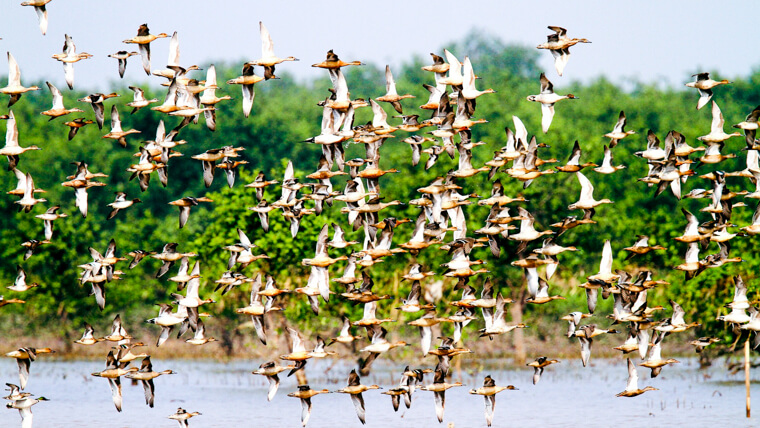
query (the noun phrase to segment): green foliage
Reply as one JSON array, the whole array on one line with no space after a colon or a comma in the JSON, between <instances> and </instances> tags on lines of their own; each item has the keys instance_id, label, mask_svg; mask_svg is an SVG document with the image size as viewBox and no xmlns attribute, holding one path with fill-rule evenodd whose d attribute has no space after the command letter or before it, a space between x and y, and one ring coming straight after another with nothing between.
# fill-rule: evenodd
<instances>
[{"instance_id":1,"label":"green foliage","mask_svg":"<svg viewBox=\"0 0 760 428\"><path fill-rule=\"evenodd\" d=\"M82 129L73 141L67 141L63 117L50 122L39 114L51 103L47 90L25 95L13 109L18 121L21 146L36 144L43 150L24 154L18 168L33 175L37 186L47 190L45 208L57 203L70 217L56 221L53 243L41 248L33 258L23 262L21 242L42 236L42 222L32 217L45 209L38 205L31 214L17 213L11 197L0 198L1 281L11 283L18 263L42 286L23 295L28 304L1 308L0 335L37 333L42 325L52 334L74 336L86 321L104 329L115 312L135 325L153 314L153 303L168 302L175 286L164 278L155 279L158 261L148 259L107 286L107 308L101 315L87 286L80 285L77 265L90 262L89 246L103 252L112 237L117 241L117 256L136 249L159 251L166 242L179 242L180 251L195 251L202 266L202 295L211 294L215 280L226 270L228 253L221 247L237 242L237 228L242 229L269 259L258 261L243 271L251 278L259 272L274 276L279 284L292 288L304 285L310 270L300 262L313 254L317 233L323 224L339 223L353 240L362 240L362 231L352 231L338 201L320 216L305 216L296 239L290 236L289 223L277 212L271 213L270 232L263 232L256 214L246 208L256 204L253 190L244 187L261 169L271 179L280 179L288 159L292 160L300 178L314 170L321 149L302 141L320 133L321 109L315 104L327 96L328 76L300 84L282 66L281 79L259 83L251 118L241 117L239 88L222 85L218 92L234 98L217 106L217 131L212 133L201 123L189 126L179 134L188 144L176 148L185 155L170 162L169 187L163 188L155 177L144 194L124 169L137 160L133 155L140 141L151 139L161 118L169 129L180 122L145 108L131 116L124 105L132 95L124 86L116 90L122 97L105 103L118 105L124 129L136 128L143 133L128 137L128 151L103 138L94 124ZM644 148L648 128L662 138L672 128L684 134L690 143L709 131L710 109L695 110L697 93L634 82L629 92L602 78L587 84L571 83L550 73L558 94L574 93L581 99L559 102L549 134L537 134L538 141L551 146L539 152L542 158L564 161L576 139L583 149L582 162L601 162L606 133L611 130L621 109L628 115L628 128L637 131L614 148L615 163L628 167L608 177L589 171L596 197L616 201L598 209L597 225L575 228L558 239L564 245L575 245L579 252L559 255L561 266L551 285L568 298L539 308L526 307L527 324L547 325L565 313L585 308L585 293L575 286L597 271L603 240L612 240L616 268L631 270L646 269L672 284L650 293L650 305L676 300L687 310L687 319L703 323L700 333L730 335L721 323L713 321L733 295L731 275L743 274L753 294L758 256L756 240L750 237L732 240L732 254L740 254L746 262L709 270L688 283L672 268L682 262L686 246L671 240L682 232L685 223L680 206L696 214L704 202L693 200L676 201L669 192L654 198L654 189L636 180L646 175L646 163L632 154ZM498 93L478 98L476 116L489 122L473 128L473 139L486 144L474 150L474 166L479 166L505 143L504 126L513 128L512 115L520 117L530 131L540 130L541 107L524 99L539 90L538 50L506 44L493 37L470 35L465 42L446 45L461 59L470 56L481 88L492 87ZM576 200L580 187L574 175L559 173L537 179L528 189L502 172L498 174L509 196L523 195L540 231L570 214L566 207ZM379 179L385 200L407 201L420 195L415 190L457 166L444 154L430 171L411 166L409 146L401 141L409 135L400 131L382 147L381 167L400 170ZM399 277L414 260L441 274L448 255L432 247L415 256L399 253L370 268L378 293L391 293L395 300L380 303L379 316L390 313L409 288ZM362 306L344 305L337 296L322 306L322 317L313 316L304 296L295 295L279 301L287 318L308 330L319 331L338 326L340 314L358 318ZM200 162L189 156L227 145L245 147L242 157L246 161L232 190L219 175L210 189L204 189ZM714 91L729 125L738 122L760 102L760 72ZM491 256L487 248L476 250L475 257L484 259L500 291L515 298L524 287L523 270L509 264L516 259L516 243L504 239L500 258ZM76 169L68 163L77 160L88 162L92 171L108 173L107 187L89 189L90 214L84 220L75 209L73 192L59 183ZM420 84L433 82L432 75L419 69L430 59L414 58L394 72L400 93L413 93L417 98L404 101L405 114L417 113L429 94ZM345 69L352 98L374 98L384 93L384 72L378 64ZM225 295L213 294L218 303L208 308L215 317L207 324L230 330L243 321L234 309L247 304L247 284ZM183 196L208 196L215 202L193 209L187 227L178 230L176 209L166 203ZM643 232L668 250L625 261L624 250ZM743 169L743 138L730 139L725 152L737 153L737 159L714 166L702 165L698 172ZM141 198L143 202L120 213L111 221L105 221L115 191ZM463 193L489 194L491 184L484 173L459 182ZM489 210L474 203L466 208L470 235L481 226ZM383 210L380 216L415 219L420 210L404 204ZM216 64L220 83L238 74L238 66ZM735 210L734 224L748 225L754 206ZM395 245L409 239L412 227L408 224L397 227ZM746 178L729 178L731 190L753 188ZM444 279L444 303L454 298L453 279ZM83 91L65 92L66 106L73 106ZM357 111L356 125L372 120L369 109ZM347 146L347 158L363 156L363 146ZM146 97L163 98L163 88L146 88ZM271 186L265 196L271 202L279 197L279 186ZM683 191L708 184L693 176ZM12 173L4 173L6 189L16 184ZM333 178L334 189L343 189L346 177ZM341 274L343 263L330 268L332 278ZM439 315L454 311L440 303ZM331 256L347 255L349 251L331 251ZM399 321L397 330L411 334ZM599 312L609 309L610 302L604 302ZM706 254L716 250L713 243Z\"/></svg>"}]
</instances>

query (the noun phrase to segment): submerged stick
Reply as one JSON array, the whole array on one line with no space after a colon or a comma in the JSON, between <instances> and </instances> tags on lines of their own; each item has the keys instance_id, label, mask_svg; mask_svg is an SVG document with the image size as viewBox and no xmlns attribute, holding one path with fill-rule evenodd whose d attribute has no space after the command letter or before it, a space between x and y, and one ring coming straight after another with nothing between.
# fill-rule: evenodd
<instances>
[{"instance_id":1,"label":"submerged stick","mask_svg":"<svg viewBox=\"0 0 760 428\"><path fill-rule=\"evenodd\" d=\"M750 348L749 339L745 341L744 352L745 377L746 397L746 417L750 419L750 365L749 354Z\"/></svg>"}]
</instances>

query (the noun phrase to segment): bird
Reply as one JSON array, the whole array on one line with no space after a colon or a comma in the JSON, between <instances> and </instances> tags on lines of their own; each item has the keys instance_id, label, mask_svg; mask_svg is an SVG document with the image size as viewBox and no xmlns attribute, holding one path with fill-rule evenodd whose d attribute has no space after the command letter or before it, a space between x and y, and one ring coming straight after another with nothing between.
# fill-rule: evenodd
<instances>
[{"instance_id":1,"label":"bird","mask_svg":"<svg viewBox=\"0 0 760 428\"><path fill-rule=\"evenodd\" d=\"M197 206L201 202L214 202L211 199L204 196L196 198L194 197L185 197L168 203L171 205L177 206L179 209L179 228L183 228L187 222L189 218L190 212L191 207Z\"/></svg>"},{"instance_id":2,"label":"bird","mask_svg":"<svg viewBox=\"0 0 760 428\"><path fill-rule=\"evenodd\" d=\"M55 54L51 57L63 63L65 79L69 89L73 89L74 81L74 71L73 64L83 59L91 58L93 55L85 52L77 54L76 47L73 42L73 38L67 34L65 34L65 42L63 48L63 52L60 54Z\"/></svg>"},{"instance_id":3,"label":"bird","mask_svg":"<svg viewBox=\"0 0 760 428\"><path fill-rule=\"evenodd\" d=\"M274 72L276 65L286 61L300 61L296 58L292 56L283 58L277 57L274 53L274 45L270 34L268 30L260 20L259 24L262 49L262 58L246 63L252 65L263 66L265 69L265 79L275 78Z\"/></svg>"},{"instance_id":4,"label":"bird","mask_svg":"<svg viewBox=\"0 0 760 428\"><path fill-rule=\"evenodd\" d=\"M120 377L128 373L140 370L136 367L127 367L130 363L119 363L114 356L113 351L109 351L106 360L106 369L100 372L92 373L92 376L107 378L108 380L112 395L112 400L118 412L122 412L122 393Z\"/></svg>"},{"instance_id":5,"label":"bird","mask_svg":"<svg viewBox=\"0 0 760 428\"><path fill-rule=\"evenodd\" d=\"M0 156L6 156L8 160L8 171L13 170L17 165L19 161L20 155L30 150L42 150L35 145L24 147L19 146L19 134L14 113L10 111L7 119L7 123L5 143L4 147L0 148ZM27 174L27 182L31 179L31 175Z\"/></svg>"},{"instance_id":6,"label":"bird","mask_svg":"<svg viewBox=\"0 0 760 428\"><path fill-rule=\"evenodd\" d=\"M620 140L630 135L635 134L635 131L625 131L625 127L627 122L625 112L621 110L619 116L618 120L616 124L611 132L604 135L605 137L610 138L610 142L609 147L611 149L615 147Z\"/></svg>"},{"instance_id":7,"label":"bird","mask_svg":"<svg viewBox=\"0 0 760 428\"><path fill-rule=\"evenodd\" d=\"M18 399L13 399L13 401L6 403L6 407L10 409L18 409L22 420L21 428L32 428L33 416L31 409L32 406L43 401L50 401L46 397L42 396L36 398L28 397L29 396Z\"/></svg>"},{"instance_id":8,"label":"bird","mask_svg":"<svg viewBox=\"0 0 760 428\"><path fill-rule=\"evenodd\" d=\"M259 369L252 371L253 374L266 376L269 383L269 387L267 395L267 400L270 401L274 398L278 389L280 381L278 374L287 370L292 370L296 366L279 366L274 360L260 364Z\"/></svg>"},{"instance_id":9,"label":"bird","mask_svg":"<svg viewBox=\"0 0 760 428\"><path fill-rule=\"evenodd\" d=\"M178 421L180 428L187 428L189 425L188 420L194 416L203 415L199 412L188 412L183 408L179 407L176 412L167 418Z\"/></svg>"},{"instance_id":10,"label":"bird","mask_svg":"<svg viewBox=\"0 0 760 428\"><path fill-rule=\"evenodd\" d=\"M120 116L117 109L116 105L112 105L111 114L111 129L109 133L102 137L105 138L117 140L119 144L123 147L127 146L126 140L125 136L132 134L140 133L141 131L134 129L130 129L126 131L122 130Z\"/></svg>"},{"instance_id":11,"label":"bird","mask_svg":"<svg viewBox=\"0 0 760 428\"><path fill-rule=\"evenodd\" d=\"M22 6L32 6L34 9L38 17L39 27L43 36L46 34L48 26L48 15L46 6L51 0L28 0L21 3ZM31 421L28 425L31 426Z\"/></svg>"},{"instance_id":12,"label":"bird","mask_svg":"<svg viewBox=\"0 0 760 428\"><path fill-rule=\"evenodd\" d=\"M61 207L56 205L47 209L45 213L37 215L35 217L43 220L44 224L44 235L46 240L51 240L53 235L53 222L59 219L69 217L64 213L56 213Z\"/></svg>"},{"instance_id":13,"label":"bird","mask_svg":"<svg viewBox=\"0 0 760 428\"><path fill-rule=\"evenodd\" d=\"M712 88L721 85L729 84L732 83L727 80L716 81L709 78L709 73L705 72L696 74L691 77L696 77L696 81L686 83L685 86L698 89L700 96L696 109L698 110L705 106L711 99L713 95Z\"/></svg>"},{"instance_id":14,"label":"bird","mask_svg":"<svg viewBox=\"0 0 760 428\"><path fill-rule=\"evenodd\" d=\"M495 407L495 396L496 394L505 390L517 390L513 385L503 386L496 386L494 379L489 375L487 375L484 380L483 388L471 389L468 393L476 395L482 395L485 400L485 415L487 426L491 427L493 419Z\"/></svg>"},{"instance_id":15,"label":"bird","mask_svg":"<svg viewBox=\"0 0 760 428\"><path fill-rule=\"evenodd\" d=\"M110 98L119 97L120 95L114 92L109 94L97 93L91 94L85 97L79 99L80 102L90 103L93 109L99 129L102 129L104 121L104 107L103 102Z\"/></svg>"},{"instance_id":16,"label":"bird","mask_svg":"<svg viewBox=\"0 0 760 428\"><path fill-rule=\"evenodd\" d=\"M146 402L149 407L154 407L155 389L153 379L161 375L175 374L172 370L164 370L160 372L153 372L152 365L149 355L143 359L139 370L128 373L124 376L130 379L142 381Z\"/></svg>"},{"instance_id":17,"label":"bird","mask_svg":"<svg viewBox=\"0 0 760 428\"><path fill-rule=\"evenodd\" d=\"M117 192L114 202L107 205L112 208L107 218L109 220L113 219L119 211L131 207L133 204L142 202L139 198L127 199L126 193L122 192Z\"/></svg>"},{"instance_id":18,"label":"bird","mask_svg":"<svg viewBox=\"0 0 760 428\"><path fill-rule=\"evenodd\" d=\"M559 101L565 99L577 99L576 95L570 94L562 96L555 94L553 90L553 85L546 77L544 73L541 73L540 78L540 93L537 95L529 95L526 100L541 103L542 111L542 129L544 133L547 133L550 127L554 114L554 104Z\"/></svg>"},{"instance_id":19,"label":"bird","mask_svg":"<svg viewBox=\"0 0 760 428\"><path fill-rule=\"evenodd\" d=\"M534 368L534 374L532 379L534 386L538 383L543 372L545 367L555 363L559 363L560 361L553 359L549 359L544 356L540 356L532 362L526 365L530 366Z\"/></svg>"},{"instance_id":20,"label":"bird","mask_svg":"<svg viewBox=\"0 0 760 428\"><path fill-rule=\"evenodd\" d=\"M556 26L548 26L554 33L547 36L547 42L537 46L538 49L549 49L555 61L555 68L559 76L562 76L565 67L569 59L570 53L569 48L578 43L591 43L590 41L584 38L572 38L567 37L567 30L564 28Z\"/></svg>"},{"instance_id":21,"label":"bird","mask_svg":"<svg viewBox=\"0 0 760 428\"><path fill-rule=\"evenodd\" d=\"M463 386L461 382L455 382L451 384L445 381L445 374L443 370L436 369L433 384L425 385L418 388L421 390L434 392L435 398L436 415L439 423L442 423L444 417L445 401L445 391L453 387Z\"/></svg>"},{"instance_id":22,"label":"bird","mask_svg":"<svg viewBox=\"0 0 760 428\"><path fill-rule=\"evenodd\" d=\"M305 427L309 420L312 408L311 398L316 395L331 392L326 389L320 390L312 390L308 384L298 385L298 391L288 394L289 397L300 398L302 407L301 418L302 427Z\"/></svg>"},{"instance_id":23,"label":"bird","mask_svg":"<svg viewBox=\"0 0 760 428\"><path fill-rule=\"evenodd\" d=\"M158 100L154 98L149 100L145 98L144 91L140 87L132 86L128 88L134 92L133 101L126 105L133 108L131 114L133 114L141 109L141 108L149 106L152 103L158 102Z\"/></svg>"},{"instance_id":24,"label":"bird","mask_svg":"<svg viewBox=\"0 0 760 428\"><path fill-rule=\"evenodd\" d=\"M137 36L123 41L123 43L130 44L138 44L139 51L142 58L143 68L147 75L151 75L150 58L150 43L158 38L165 38L169 36L165 33L160 33L156 35L151 35L147 24L141 24L138 29Z\"/></svg>"},{"instance_id":25,"label":"bird","mask_svg":"<svg viewBox=\"0 0 760 428\"><path fill-rule=\"evenodd\" d=\"M49 116L51 121L56 118L76 112L82 112L84 111L78 108L74 108L68 109L64 107L63 96L59 89L49 82L46 83L53 97L52 106L50 109L40 113L43 115Z\"/></svg>"},{"instance_id":26,"label":"bird","mask_svg":"<svg viewBox=\"0 0 760 428\"><path fill-rule=\"evenodd\" d=\"M648 386L643 389L638 389L638 375L636 367L634 363L628 357L627 361L628 373L628 379L627 384L625 390L621 392L616 395L618 397L634 397L642 394L648 391L659 390L651 386Z\"/></svg>"},{"instance_id":27,"label":"bird","mask_svg":"<svg viewBox=\"0 0 760 428\"><path fill-rule=\"evenodd\" d=\"M25 388L28 381L31 362L35 360L38 354L45 354L54 353L55 351L49 348L40 348L24 347L4 354L8 357L16 359L19 371L19 384L22 390Z\"/></svg>"},{"instance_id":28,"label":"bird","mask_svg":"<svg viewBox=\"0 0 760 428\"><path fill-rule=\"evenodd\" d=\"M243 98L242 105L244 116L247 118L250 114L255 96L254 87L255 84L265 79L266 78L255 75L253 65L244 63L241 76L228 80L226 84L237 84L241 85Z\"/></svg>"},{"instance_id":29,"label":"bird","mask_svg":"<svg viewBox=\"0 0 760 428\"><path fill-rule=\"evenodd\" d=\"M383 96L375 98L379 101L386 102L392 105L395 110L400 114L404 114L401 106L400 101L407 98L414 98L414 96L410 94L399 95L396 89L396 84L389 65L386 65L385 71L386 87L386 92Z\"/></svg>"},{"instance_id":30,"label":"bird","mask_svg":"<svg viewBox=\"0 0 760 428\"><path fill-rule=\"evenodd\" d=\"M10 99L8 105L9 108L15 104L19 100L23 93L39 90L40 88L36 86L25 87L21 85L20 78L21 80L20 70L17 62L10 52L7 52L9 70L8 77L8 84L4 87L0 88L0 93L10 95Z\"/></svg>"},{"instance_id":31,"label":"bird","mask_svg":"<svg viewBox=\"0 0 760 428\"><path fill-rule=\"evenodd\" d=\"M32 288L40 286L36 283L27 284L26 279L26 274L23 268L19 265L17 268L17 276L12 286L7 286L6 288L16 292L24 292Z\"/></svg>"},{"instance_id":32,"label":"bird","mask_svg":"<svg viewBox=\"0 0 760 428\"><path fill-rule=\"evenodd\" d=\"M350 394L353 403L358 417L362 424L366 424L365 415L365 405L362 393L368 390L377 389L381 388L377 385L362 385L361 380L355 369L353 368L348 377L348 385L334 392Z\"/></svg>"},{"instance_id":33,"label":"bird","mask_svg":"<svg viewBox=\"0 0 760 428\"><path fill-rule=\"evenodd\" d=\"M139 55L138 52L122 50L107 56L118 60L118 69L120 78L123 78L126 69L127 63L128 58L135 55Z\"/></svg>"}]
</instances>

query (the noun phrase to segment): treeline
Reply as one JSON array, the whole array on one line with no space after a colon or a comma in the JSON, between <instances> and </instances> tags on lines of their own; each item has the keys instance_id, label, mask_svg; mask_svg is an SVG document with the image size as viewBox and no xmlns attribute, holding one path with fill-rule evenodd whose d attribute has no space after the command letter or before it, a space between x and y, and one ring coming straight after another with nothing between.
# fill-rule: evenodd
<instances>
[{"instance_id":1,"label":"treeline","mask_svg":"<svg viewBox=\"0 0 760 428\"><path fill-rule=\"evenodd\" d=\"M242 118L240 89L221 83L239 74L238 65L216 63L220 93L235 98L217 105L217 131L211 132L201 123L183 129L178 137L188 143L177 148L184 156L170 160L168 186L163 188L155 177L145 193L126 171L141 141L152 139L161 118L169 129L181 121L144 108L131 116L125 104L133 97L125 82L113 90L122 96L106 102L106 128L111 104L118 105L124 129L135 128L142 133L127 137L128 150L100 137L107 133L90 124L69 142L63 117L50 122L38 113L50 107L51 96L47 90L26 94L14 107L22 146L38 145L42 150L24 154L18 168L33 175L37 187L47 190L45 208L57 204L69 217L55 222L53 242L40 248L31 259L24 261L22 241L42 238L41 205L28 214L19 213L11 195L0 197L0 279L10 286L16 274L16 265L23 265L29 280L42 285L22 295L28 303L0 308L0 337L45 333L70 339L80 334L85 321L105 330L114 314L120 313L126 324L138 328L158 310L153 304L170 301L175 284L154 277L160 262L147 259L131 271L122 261L123 279L107 283L106 309L100 313L88 287L79 284L79 264L90 262L89 246L103 253L110 239L116 239L119 257L133 250L159 251L166 242L178 242L180 251L195 251L201 264L202 295L211 294L215 280L225 271L228 254L222 247L237 242L236 228L242 228L270 259L256 262L243 272L251 278L259 271L292 288L305 282L309 271L299 261L312 255L317 234L323 223L340 223L356 241L362 232L352 232L338 202L319 216L305 216L296 240L290 237L288 221L273 211L269 233L262 230L257 215L246 208L257 204L253 190L243 187L261 170L271 179L281 180L285 164L291 159L301 180L316 169L321 149L303 141L320 133L321 108L316 104L328 96L328 74L300 83L287 72L289 63L277 69L280 79L258 83L251 118ZM512 115L518 116L546 148L539 151L541 157L565 162L576 139L583 150L582 161L601 163L604 145L621 109L627 113L629 129L637 131L614 148L615 163L628 166L612 175L588 174L598 198L610 198L616 203L598 208L595 225L574 228L557 239L561 244L577 246L579 252L559 255L560 265L550 289L568 299L537 307L521 304L511 313L536 328L525 334L547 337L562 328L557 319L568 312L585 309L585 292L576 286L598 270L603 240L611 239L615 260L614 267L631 271L646 269L671 284L649 292L650 305L668 306L668 299L675 299L687 310L687 320L702 322L697 334L719 334L730 340L732 333L714 320L734 293L731 277L740 272L750 286L751 300L756 286L754 271L759 261L754 237L732 239L732 255L740 255L746 262L709 270L688 282L673 267L681 263L687 246L672 240L686 225L681 206L696 214L704 203L689 199L678 201L669 192L654 198L654 188L636 180L647 175L646 162L632 154L645 148L647 130L652 129L662 140L669 130L682 132L690 143L710 130L710 108L696 111L697 91L634 82L627 91L601 77L586 85L572 81L572 63L563 79L548 73L558 93L574 93L580 100L559 103L549 134L540 133L541 107L524 99L539 90L537 50L482 37L468 37L467 42L444 46L463 59L466 55L472 60L480 88L491 87L498 93L478 98L476 116L489 122L473 127L473 140L486 143L474 150L473 166L482 166L505 142L504 127L513 128ZM399 172L379 179L384 199L406 201L420 196L415 190L457 166L444 154L428 172L423 163L412 168L410 147L401 141L409 135L400 130L382 146L381 168L397 168ZM577 200L580 187L574 175L558 173L537 179L529 188L499 172L508 195L523 195L540 231L572 214L566 207ZM398 254L370 269L377 292L394 295L394 304L380 303L380 313L389 312L410 288L399 280L413 259L440 274L427 282L443 281L444 302L453 300L455 280L442 277L448 254L432 246L418 255ZM358 317L362 308L333 299L314 317L304 296L293 295L280 301L287 319L309 332L338 326L340 313ZM475 250L475 258L484 259L498 290L519 302L525 299L523 270L509 264L516 259L516 243L504 239L498 260L485 248ZM756 73L714 90L728 126L739 122L760 103L760 74ZM245 164L233 189L229 189L219 171L211 189L204 188L201 164L190 156L227 145L244 147ZM212 294L217 303L205 309L215 316L207 324L210 335L237 334L235 327L245 321L234 310L247 304L249 289L244 285L226 295ZM417 98L402 101L405 114L427 114L418 108L428 97L422 83L432 84L432 74L419 69L430 59L415 57L394 71L399 93L413 93ZM77 170L72 161L86 161L93 172L107 173L106 186L89 189L89 215L83 219L75 208L73 191L60 184ZM384 93L384 64L370 64L344 69L352 98L374 98ZM724 153L737 153L737 159L699 167L698 173L744 169L743 137L729 140ZM166 203L182 197L206 195L215 202L192 210L188 224L179 230L177 209ZM645 234L668 249L626 261L622 248L634 244L636 234ZM460 182L464 192L487 197L491 186L484 173ZM115 191L143 201L106 221ZM489 210L474 203L465 208L470 233L483 226ZM415 219L420 209L405 204L383 210L380 216ZM731 222L741 226L748 224L756 205L748 200L748 207L736 209ZM747 178L728 178L730 190L755 189ZM397 227L394 244L407 241L414 222ZM710 187L710 182L691 176L683 193L697 187ZM63 92L67 107L87 93L78 90ZM353 145L346 147L346 158L363 157L364 147ZM356 125L372 120L370 108L357 110ZM7 190L15 187L15 178L10 171L0 174ZM163 87L146 88L146 97L164 99ZM279 197L279 186L269 186L265 195L270 202ZM342 273L343 263L330 268L332 278ZM332 179L336 189L343 189L345 176ZM611 299L603 303L598 312L610 313ZM454 311L441 303L439 315ZM93 116L87 105L81 104L87 118ZM399 324L394 329L416 335ZM479 288L483 275L472 281ZM706 253L718 251L713 243ZM18 297L8 290L5 297Z\"/></svg>"}]
</instances>

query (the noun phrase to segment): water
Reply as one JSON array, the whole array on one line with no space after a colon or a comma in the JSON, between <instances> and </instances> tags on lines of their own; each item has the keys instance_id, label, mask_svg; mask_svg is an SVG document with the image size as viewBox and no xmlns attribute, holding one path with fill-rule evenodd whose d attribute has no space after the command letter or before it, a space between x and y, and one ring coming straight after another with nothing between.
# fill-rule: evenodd
<instances>
[{"instance_id":1,"label":"water","mask_svg":"<svg viewBox=\"0 0 760 428\"><path fill-rule=\"evenodd\" d=\"M658 378L649 379L649 369L639 368L640 388L651 385L660 389L634 398L619 398L614 395L625 388L627 373L625 360L598 360L592 360L593 366L583 368L577 360L566 360L547 368L538 385L531 385L532 369L507 370L501 369L487 370L471 375L465 371L470 363L464 362L461 382L466 386L447 390L444 424L436 423L433 392L415 391L411 409L405 409L403 402L398 412L393 412L390 398L377 391L365 392L367 427L419 427L426 426L485 427L483 397L468 394L469 389L482 386L483 377L488 373L501 385L513 384L520 390L498 393L493 426L585 426L663 426L675 423L692 426L725 425L736 427L757 425L757 418L745 419L743 372L730 376L720 364L700 372L695 360L684 359L682 363L666 367ZM203 414L190 420L191 427L300 427L300 400L285 396L296 389L296 379L282 376L280 388L272 403L266 401L267 385L266 378L250 374L259 362L238 361L227 363L179 360L153 360L154 370L171 369L179 373L155 378L156 394L154 409L145 405L142 386L123 378L123 412L117 412L112 402L107 380L90 376L91 372L102 370L105 363L98 361L56 361L43 356L33 363L27 391L52 399L33 407L35 427L95 427L99 428L176 427L177 423L166 418L180 407ZM313 411L307 427L361 427L350 399L346 394L325 394L313 397ZM351 367L348 362L324 360L309 363L306 369L312 389L336 390L344 386ZM372 375L362 379L363 384L375 383L386 389L397 384L401 367L381 359L377 361ZM18 372L14 360L4 358L0 363L1 382L18 383ZM0 427L21 426L18 410L2 408L0 412ZM752 387L756 402L756 412L760 412L760 390L755 382ZM756 383L760 372L755 368L752 375ZM432 382L432 375L426 375L426 383Z\"/></svg>"}]
</instances>

